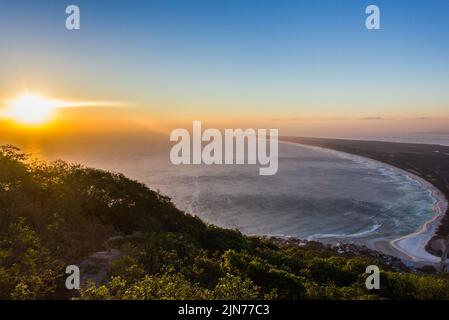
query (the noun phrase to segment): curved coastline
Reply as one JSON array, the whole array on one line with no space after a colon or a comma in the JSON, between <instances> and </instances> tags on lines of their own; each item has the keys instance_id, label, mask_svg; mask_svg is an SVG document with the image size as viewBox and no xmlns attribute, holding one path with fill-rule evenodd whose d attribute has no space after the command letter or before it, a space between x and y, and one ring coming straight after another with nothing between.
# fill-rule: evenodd
<instances>
[{"instance_id":1,"label":"curved coastline","mask_svg":"<svg viewBox=\"0 0 449 320\"><path fill-rule=\"evenodd\" d=\"M427 244L434 235L448 207L448 201L442 192L431 183L420 177L402 169L386 163L376 160L358 155L323 147L285 141L280 141L280 143L289 144L308 148L332 153L338 156L365 162L370 162L397 171L418 183L428 190L431 196L435 201L433 210L437 213L431 219L423 224L416 231L412 233L393 240L387 241L380 240L373 244L375 249L384 253L395 256L419 266L426 265L438 265L442 259L429 253L425 248Z\"/></svg>"}]
</instances>

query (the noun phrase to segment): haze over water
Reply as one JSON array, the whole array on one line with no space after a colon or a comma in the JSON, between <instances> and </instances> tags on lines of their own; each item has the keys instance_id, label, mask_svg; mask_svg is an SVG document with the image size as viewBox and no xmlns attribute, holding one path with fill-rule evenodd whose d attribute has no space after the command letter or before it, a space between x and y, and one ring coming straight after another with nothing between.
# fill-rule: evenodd
<instances>
[{"instance_id":1,"label":"haze over water","mask_svg":"<svg viewBox=\"0 0 449 320\"><path fill-rule=\"evenodd\" d=\"M256 234L288 236L331 243L343 242L370 245L379 240L392 240L414 232L423 224L435 215L433 208L435 200L428 189L401 172L372 161L331 151L281 143L279 149L279 172L273 176L259 176L258 166L239 165L213 166L200 165L174 166L169 162L169 151L165 146L154 148L150 145L128 145L127 150L100 151L96 153L91 150L59 153L54 151L48 157L65 159L98 168L120 172L170 196L178 207L198 216L206 221L223 227L236 228L247 234Z\"/></svg>"}]
</instances>

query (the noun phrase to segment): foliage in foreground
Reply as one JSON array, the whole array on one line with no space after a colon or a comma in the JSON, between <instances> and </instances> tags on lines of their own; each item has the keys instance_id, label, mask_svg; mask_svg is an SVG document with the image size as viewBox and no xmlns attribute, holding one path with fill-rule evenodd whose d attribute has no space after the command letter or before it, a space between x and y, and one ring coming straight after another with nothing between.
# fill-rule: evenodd
<instances>
[{"instance_id":1,"label":"foliage in foreground","mask_svg":"<svg viewBox=\"0 0 449 320\"><path fill-rule=\"evenodd\" d=\"M177 209L169 199L139 183L121 175L60 162L46 163L34 161L12 146L2 146L0 150L0 299L24 299L73 298L64 287L65 266L78 263L95 251L103 250L107 240L114 236L115 240L107 242L122 253L121 257L113 262L106 280L101 284L90 283L84 287L76 298L87 299L449 299L449 280L441 276L393 272L380 262L361 256L343 256L317 242L301 247L293 245L279 247L267 240L245 236L234 230L228 230L205 224L200 220ZM365 288L365 267L375 263L384 270L381 276L381 290L369 291Z\"/></svg>"}]
</instances>

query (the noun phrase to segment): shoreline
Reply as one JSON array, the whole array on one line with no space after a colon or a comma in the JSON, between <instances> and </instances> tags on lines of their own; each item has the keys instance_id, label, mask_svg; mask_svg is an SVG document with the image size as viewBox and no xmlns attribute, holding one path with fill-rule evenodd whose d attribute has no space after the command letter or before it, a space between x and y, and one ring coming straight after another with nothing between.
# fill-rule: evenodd
<instances>
[{"instance_id":1,"label":"shoreline","mask_svg":"<svg viewBox=\"0 0 449 320\"><path fill-rule=\"evenodd\" d=\"M380 240L373 242L374 249L389 255L395 256L401 259L411 263L417 266L421 266L428 265L437 266L442 262L440 258L428 252L425 247L428 243L435 235L438 228L439 227L448 207L448 200L444 194L430 182L422 178L403 169L378 160L334 149L288 141L284 141L280 140L281 143L299 146L332 153L338 156L372 162L376 164L396 171L415 181L428 190L431 196L435 201L433 208L436 214L428 221L423 224L413 233L391 240Z\"/></svg>"}]
</instances>

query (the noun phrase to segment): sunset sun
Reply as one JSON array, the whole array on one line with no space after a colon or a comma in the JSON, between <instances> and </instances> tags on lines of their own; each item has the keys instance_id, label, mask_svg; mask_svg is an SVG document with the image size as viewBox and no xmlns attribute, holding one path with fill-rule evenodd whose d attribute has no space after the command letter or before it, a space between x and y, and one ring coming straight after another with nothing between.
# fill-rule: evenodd
<instances>
[{"instance_id":1,"label":"sunset sun","mask_svg":"<svg viewBox=\"0 0 449 320\"><path fill-rule=\"evenodd\" d=\"M7 102L6 109L4 113L5 116L19 123L29 125L37 125L44 124L51 120L57 108L65 103L62 101L49 99L41 95L33 93L27 93Z\"/></svg>"}]
</instances>

